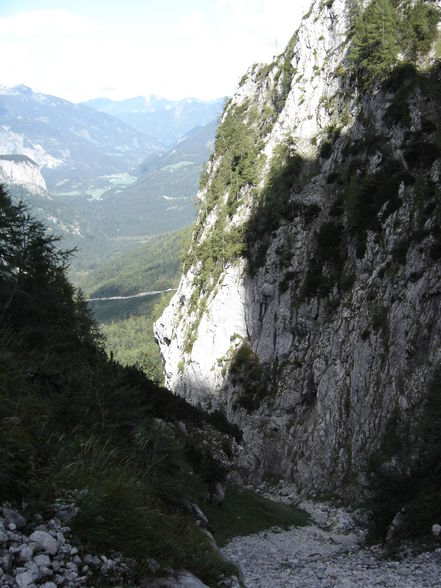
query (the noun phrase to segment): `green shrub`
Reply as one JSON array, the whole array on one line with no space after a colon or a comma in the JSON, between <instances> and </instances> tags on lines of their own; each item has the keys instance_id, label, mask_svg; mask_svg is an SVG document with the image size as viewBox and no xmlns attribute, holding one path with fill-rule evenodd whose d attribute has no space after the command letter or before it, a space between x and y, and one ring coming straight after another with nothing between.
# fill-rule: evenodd
<instances>
[{"instance_id":1,"label":"green shrub","mask_svg":"<svg viewBox=\"0 0 441 588\"><path fill-rule=\"evenodd\" d=\"M254 203L252 213L246 229L246 251L250 273L253 274L264 262L270 236L279 226L282 220L292 220L299 211L299 207L291 198L291 193L296 189L300 189L302 181L302 173L304 169L304 161L295 151L293 144L289 141L277 146L274 153L265 185L258 198Z\"/></svg>"},{"instance_id":2,"label":"green shrub","mask_svg":"<svg viewBox=\"0 0 441 588\"><path fill-rule=\"evenodd\" d=\"M272 366L265 364L260 364L257 354L244 342L235 352L231 361L229 369L229 375L231 382L238 390L237 404L249 412L256 410L261 404L266 397L272 394Z\"/></svg>"},{"instance_id":3,"label":"green shrub","mask_svg":"<svg viewBox=\"0 0 441 588\"><path fill-rule=\"evenodd\" d=\"M257 533L261 531L275 526L286 529L292 526L302 526L308 523L308 516L304 511L279 503L268 500L246 489L238 489L231 487L227 487L226 494L227 500L225 506L222 510L214 506L206 507L206 513L213 529L214 535L220 546L226 545L233 537Z\"/></svg>"}]
</instances>

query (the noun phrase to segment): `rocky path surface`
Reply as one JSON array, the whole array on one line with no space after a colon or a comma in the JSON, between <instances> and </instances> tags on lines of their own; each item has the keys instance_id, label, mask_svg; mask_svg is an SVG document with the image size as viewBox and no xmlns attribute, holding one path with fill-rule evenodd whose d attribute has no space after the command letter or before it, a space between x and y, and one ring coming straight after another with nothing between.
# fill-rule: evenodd
<instances>
[{"instance_id":1,"label":"rocky path surface","mask_svg":"<svg viewBox=\"0 0 441 588\"><path fill-rule=\"evenodd\" d=\"M362 547L364 534L345 511L322 505L303 503L299 505L311 514L311 525L289 530L273 530L246 537L237 537L222 550L223 554L237 564L241 571L246 588L366 588L370 587L399 588L432 588L441 586L441 548L434 551L417 555L408 555L400 561L388 560L380 547Z\"/></svg>"}]
</instances>

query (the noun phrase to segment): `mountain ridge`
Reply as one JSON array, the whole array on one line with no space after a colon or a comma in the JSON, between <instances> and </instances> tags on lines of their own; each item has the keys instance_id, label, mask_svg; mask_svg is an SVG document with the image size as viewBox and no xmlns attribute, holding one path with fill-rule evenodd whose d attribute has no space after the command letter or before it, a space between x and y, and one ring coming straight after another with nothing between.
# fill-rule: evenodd
<instances>
[{"instance_id":1,"label":"mountain ridge","mask_svg":"<svg viewBox=\"0 0 441 588\"><path fill-rule=\"evenodd\" d=\"M141 132L157 137L163 143L170 147L186 134L189 130L197 125L205 125L220 115L225 98L210 100L202 100L194 98L187 98L180 100L171 100L153 95L148 97L141 96L118 101L104 98L90 100L83 104L100 111L105 112L114 116Z\"/></svg>"},{"instance_id":2,"label":"mountain ridge","mask_svg":"<svg viewBox=\"0 0 441 588\"><path fill-rule=\"evenodd\" d=\"M56 191L59 183L80 176L83 182L92 177L107 174L125 172L139 163L150 153L162 149L162 145L156 139L147 137L114 117L54 96L34 92L28 87L22 85L11 88L2 87L0 95L1 118L0 135L0 151L6 153L18 153L27 155L41 166L50 191Z\"/></svg>"},{"instance_id":3,"label":"mountain ridge","mask_svg":"<svg viewBox=\"0 0 441 588\"><path fill-rule=\"evenodd\" d=\"M402 430L409 426L416 440L433 372L440 361L441 325L436 311L440 302L439 227L438 209L440 146L436 139L439 126L436 40L439 36L439 2L393 3L389 1L356 3L336 0L329 2L315 1L287 48L272 64L251 67L225 110L217 133L215 149L199 194L200 211L178 291L155 327L163 359L167 385L177 394L209 408L223 407L231 420L244 429L245 447L238 466L255 484L269 478L289 478L304 495L325 495L349 501L361 499L371 482L367 464L384 449L384 437L396 413ZM411 35L406 27L419 27L421 12L427 16L426 39ZM385 24L385 37L377 39L373 24L380 17ZM388 41L401 37L401 47ZM398 50L407 63L399 62Z\"/></svg>"}]
</instances>

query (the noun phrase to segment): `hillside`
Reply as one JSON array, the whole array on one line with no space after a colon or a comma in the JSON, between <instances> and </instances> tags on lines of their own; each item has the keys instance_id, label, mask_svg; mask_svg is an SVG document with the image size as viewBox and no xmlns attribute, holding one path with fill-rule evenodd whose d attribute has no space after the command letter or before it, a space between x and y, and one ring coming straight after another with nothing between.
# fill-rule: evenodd
<instances>
[{"instance_id":1,"label":"hillside","mask_svg":"<svg viewBox=\"0 0 441 588\"><path fill-rule=\"evenodd\" d=\"M176 288L178 283L181 260L190 240L191 228L179 232L151 239L146 243L127 253L117 257L90 273L80 284L89 298L98 298L114 296L129 296L143 292L162 291ZM138 365L153 381L163 382L162 366L159 350L154 340L153 331L153 324L172 297L170 291L151 295L123 300L101 300L89 302L89 306L105 337L106 352L123 365Z\"/></svg>"},{"instance_id":2,"label":"hillside","mask_svg":"<svg viewBox=\"0 0 441 588\"><path fill-rule=\"evenodd\" d=\"M31 159L24 155L18 155L4 154L0 156L0 182L5 185L15 187L31 194L47 195L47 187L44 179L41 174L39 166Z\"/></svg>"},{"instance_id":3,"label":"hillside","mask_svg":"<svg viewBox=\"0 0 441 588\"><path fill-rule=\"evenodd\" d=\"M256 484L266 479L288 478L304 496L324 496L353 503L371 498L378 532L384 539L389 522L405 507L405 534L429 534L432 522L441 518L439 429L441 337L440 194L440 2L376 0L371 2L315 1L282 54L271 63L250 68L224 112L216 136L215 148L199 194L199 213L178 291L155 327L165 368L166 385L195 404L222 408L244 431L245 448L240 458L241 472Z\"/></svg>"},{"instance_id":4,"label":"hillside","mask_svg":"<svg viewBox=\"0 0 441 588\"><path fill-rule=\"evenodd\" d=\"M88 198L69 197L68 202L75 205L81 213L85 215L110 237L120 239L156 235L181 229L192 224L196 215L194 199L198 189L198 182L203 162L208 160L213 146L216 125L216 121L212 121L207 125L196 129L166 152L153 155L138 166L136 173L139 179L125 187L117 186L100 194L99 198L92 201Z\"/></svg>"},{"instance_id":5,"label":"hillside","mask_svg":"<svg viewBox=\"0 0 441 588\"><path fill-rule=\"evenodd\" d=\"M142 292L171 288L176 286L179 274L180 262L189 241L191 228L176 233L152 238L129 253L117 257L88 274L80 284L85 293L90 297L128 296Z\"/></svg>"}]
</instances>

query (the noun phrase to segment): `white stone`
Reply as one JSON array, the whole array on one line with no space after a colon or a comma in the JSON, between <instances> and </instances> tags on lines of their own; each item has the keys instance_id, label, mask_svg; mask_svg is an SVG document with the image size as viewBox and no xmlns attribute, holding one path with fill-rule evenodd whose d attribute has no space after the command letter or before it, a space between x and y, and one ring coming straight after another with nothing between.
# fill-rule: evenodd
<instances>
[{"instance_id":1,"label":"white stone","mask_svg":"<svg viewBox=\"0 0 441 588\"><path fill-rule=\"evenodd\" d=\"M208 588L208 586L199 580L199 579L189 572L183 572L178 575L176 587L183 588Z\"/></svg>"},{"instance_id":2,"label":"white stone","mask_svg":"<svg viewBox=\"0 0 441 588\"><path fill-rule=\"evenodd\" d=\"M31 547L27 546L20 550L19 556L21 561L26 562L24 561L28 561L32 558L33 554L33 550Z\"/></svg>"},{"instance_id":3,"label":"white stone","mask_svg":"<svg viewBox=\"0 0 441 588\"><path fill-rule=\"evenodd\" d=\"M15 580L19 588L26 588L31 584L32 584L34 579L32 574L30 572L26 571L27 572L23 572L16 575Z\"/></svg>"},{"instance_id":4,"label":"white stone","mask_svg":"<svg viewBox=\"0 0 441 588\"><path fill-rule=\"evenodd\" d=\"M35 556L34 555L33 561L40 567L46 567L50 565L51 565L51 560L49 556L45 554L39 554Z\"/></svg>"},{"instance_id":5,"label":"white stone","mask_svg":"<svg viewBox=\"0 0 441 588\"><path fill-rule=\"evenodd\" d=\"M57 540L53 538L50 534L44 531L34 531L30 536L31 541L36 542L40 547L40 549L52 555L56 554L59 546Z\"/></svg>"}]
</instances>

